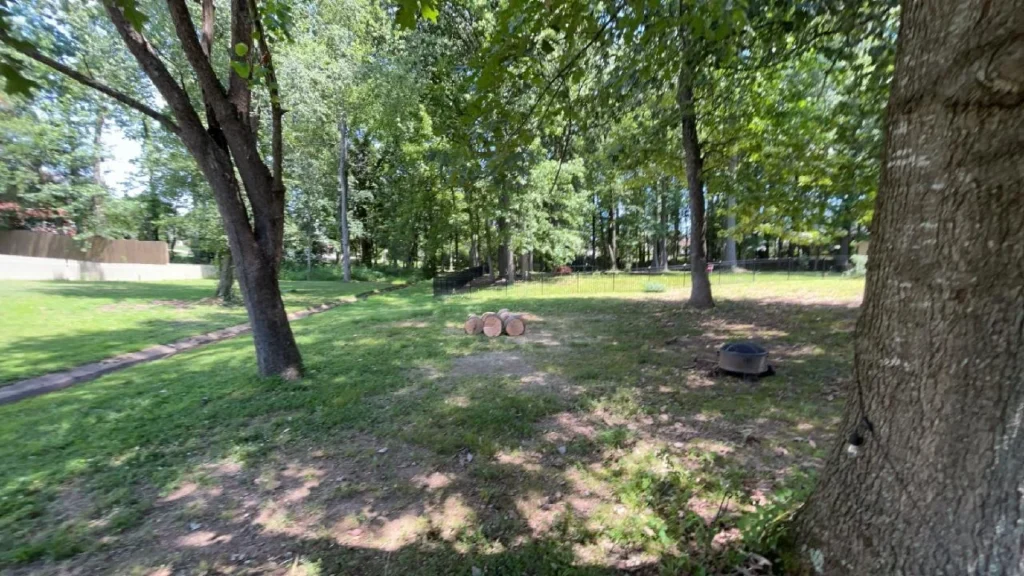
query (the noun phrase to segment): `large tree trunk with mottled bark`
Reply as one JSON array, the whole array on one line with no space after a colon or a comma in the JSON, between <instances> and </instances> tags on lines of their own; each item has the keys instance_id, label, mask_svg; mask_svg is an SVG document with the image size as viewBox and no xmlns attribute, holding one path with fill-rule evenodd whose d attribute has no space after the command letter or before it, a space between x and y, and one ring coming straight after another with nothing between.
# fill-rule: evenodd
<instances>
[{"instance_id":1,"label":"large tree trunk with mottled bark","mask_svg":"<svg viewBox=\"0 0 1024 576\"><path fill-rule=\"evenodd\" d=\"M689 300L690 305L697 308L710 308L714 306L709 278L706 267L705 241L707 236L702 149L697 128L697 122L693 86L693 71L685 57L678 76L677 101L681 116L681 133L684 152L689 200L691 233L690 238L691 294ZM684 45L683 54L687 53ZM683 38L687 32L683 31Z\"/></svg>"},{"instance_id":2,"label":"large tree trunk with mottled bark","mask_svg":"<svg viewBox=\"0 0 1024 576\"><path fill-rule=\"evenodd\" d=\"M904 2L895 76L889 107L885 163L873 223L865 304L857 328L854 377L840 434L816 490L794 522L804 572L833 575L906 575L1024 574L1024 314L1024 0L937 0Z\"/></svg>"},{"instance_id":3,"label":"large tree trunk with mottled bark","mask_svg":"<svg viewBox=\"0 0 1024 576\"><path fill-rule=\"evenodd\" d=\"M266 71L271 100L271 167L266 163L258 145L255 128L250 123L251 90L248 81L231 72L226 87L214 71L210 58L214 36L214 2L205 0L201 4L201 36L184 0L167 0L168 16L200 92L207 121L204 126L189 94L144 37L128 21L120 7L110 1L103 4L108 16L128 49L168 106L169 116L107 89L99 90L159 121L182 141L212 189L225 230L253 335L259 374L296 378L302 374L302 359L292 333L280 294L278 273L283 247L285 189L283 181L282 109L271 55L260 19L250 12L251 4L245 0L230 0L230 46L244 44L250 48L242 60L250 64L257 56ZM241 194L248 198L248 210Z\"/></svg>"}]
</instances>

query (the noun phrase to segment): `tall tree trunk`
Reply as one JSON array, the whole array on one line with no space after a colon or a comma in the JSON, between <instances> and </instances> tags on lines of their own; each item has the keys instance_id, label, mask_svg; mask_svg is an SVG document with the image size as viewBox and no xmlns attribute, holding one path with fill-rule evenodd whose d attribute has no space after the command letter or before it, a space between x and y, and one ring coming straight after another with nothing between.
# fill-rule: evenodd
<instances>
[{"instance_id":1,"label":"tall tree trunk","mask_svg":"<svg viewBox=\"0 0 1024 576\"><path fill-rule=\"evenodd\" d=\"M509 198L507 191L502 191L499 200L500 215L497 221L497 226L500 244L499 246L498 263L500 275L505 278L508 283L514 282L514 275L515 265L511 247L511 235L510 224L508 220Z\"/></svg>"},{"instance_id":2,"label":"tall tree trunk","mask_svg":"<svg viewBox=\"0 0 1024 576\"><path fill-rule=\"evenodd\" d=\"M693 86L693 71L686 57L687 51L685 43L681 50L684 55L678 78L677 93L677 101L681 116L681 133L684 152L690 209L690 242L691 292L689 300L690 305L696 308L710 308L714 306L705 253L706 230L703 160L698 131ZM681 35L684 39L687 33L685 29L681 29Z\"/></svg>"},{"instance_id":3,"label":"tall tree trunk","mask_svg":"<svg viewBox=\"0 0 1024 576\"><path fill-rule=\"evenodd\" d=\"M451 260L453 269L458 265L459 247L459 230L458 226L455 226L453 231L454 241L454 251ZM455 207L456 205L456 198L455 189L453 186L450 191L453 209L453 213L456 213Z\"/></svg>"},{"instance_id":4,"label":"tall tree trunk","mask_svg":"<svg viewBox=\"0 0 1024 576\"><path fill-rule=\"evenodd\" d=\"M706 242L705 255L707 260L712 262L720 258L720 248L718 242L718 231L719 227L717 206L713 198L706 196L707 208L705 216L705 234Z\"/></svg>"},{"instance_id":5,"label":"tall tree trunk","mask_svg":"<svg viewBox=\"0 0 1024 576\"><path fill-rule=\"evenodd\" d=\"M840 238L839 251L836 262L837 267L839 271L844 271L847 269L849 261L852 232L852 227L847 227L843 230L843 234Z\"/></svg>"},{"instance_id":6,"label":"tall tree trunk","mask_svg":"<svg viewBox=\"0 0 1024 576\"><path fill-rule=\"evenodd\" d=\"M494 257L494 245L492 228L489 224L486 228L485 238L486 260L488 269L489 277L492 282L496 279L496 275Z\"/></svg>"},{"instance_id":7,"label":"tall tree trunk","mask_svg":"<svg viewBox=\"0 0 1024 576\"><path fill-rule=\"evenodd\" d=\"M234 267L230 250L223 250L219 255L219 279L216 291L216 297L220 299L224 302L230 302L234 300Z\"/></svg>"},{"instance_id":8,"label":"tall tree trunk","mask_svg":"<svg viewBox=\"0 0 1024 576\"><path fill-rule=\"evenodd\" d=\"M505 268L503 271L507 286L508 285L514 284L516 270L515 257L512 249L509 244L504 244L502 247L502 257L505 264Z\"/></svg>"},{"instance_id":9,"label":"tall tree trunk","mask_svg":"<svg viewBox=\"0 0 1024 576\"><path fill-rule=\"evenodd\" d=\"M105 192L105 185L102 168L103 156L103 147L102 138L105 125L106 110L101 104L97 111L93 144L94 145L93 154L93 181L99 188L104 189L104 193L92 195L92 218L94 229L102 231L106 226L106 221L104 208Z\"/></svg>"},{"instance_id":10,"label":"tall tree trunk","mask_svg":"<svg viewBox=\"0 0 1024 576\"><path fill-rule=\"evenodd\" d=\"M737 251L736 240L730 231L726 237L724 263L730 266L736 266L737 262ZM730 212L727 216L727 228L731 230L735 229L736 223L735 215L730 211L734 205L734 201L731 197L729 200Z\"/></svg>"},{"instance_id":11,"label":"tall tree trunk","mask_svg":"<svg viewBox=\"0 0 1024 576\"><path fill-rule=\"evenodd\" d=\"M735 197L731 194L727 200L726 231L724 262L727 266L734 267L737 265L737 257L735 233L736 222L735 209ZM730 161L730 175L735 185L737 181L737 176L739 161L739 157L734 155Z\"/></svg>"},{"instance_id":12,"label":"tall tree trunk","mask_svg":"<svg viewBox=\"0 0 1024 576\"><path fill-rule=\"evenodd\" d=\"M349 194L347 161L348 145L348 134L347 121L344 113L339 115L338 128L340 138L339 143L339 159L338 170L339 190L337 206L337 214L341 252L343 282L351 282L351 261L348 220L348 198Z\"/></svg>"},{"instance_id":13,"label":"tall tree trunk","mask_svg":"<svg viewBox=\"0 0 1024 576\"><path fill-rule=\"evenodd\" d=\"M662 182L660 186L659 203L659 227L657 251L659 255L660 260L658 264L661 270L667 271L669 266L668 262L669 260L667 250L668 220L668 213L666 203L666 198L667 192L666 187L666 183Z\"/></svg>"},{"instance_id":14,"label":"tall tree trunk","mask_svg":"<svg viewBox=\"0 0 1024 576\"><path fill-rule=\"evenodd\" d=\"M609 254L611 271L618 271L618 266L617 262L618 258L617 235L617 216L616 218L617 207L614 202L609 212L610 213L609 226L609 237L610 239L607 245Z\"/></svg>"},{"instance_id":15,"label":"tall tree trunk","mask_svg":"<svg viewBox=\"0 0 1024 576\"><path fill-rule=\"evenodd\" d=\"M467 216L469 221L470 245L469 254L470 266L475 268L480 266L480 245L479 223L476 210L474 208L474 204L473 187L470 185L465 187Z\"/></svg>"},{"instance_id":16,"label":"tall tree trunk","mask_svg":"<svg viewBox=\"0 0 1024 576\"><path fill-rule=\"evenodd\" d=\"M1024 353L1024 171L1024 0L934 0L904 2L888 119L885 157L872 230L865 302L857 327L854 377L839 437L816 489L796 519L794 529L805 571L831 575L894 574L1024 574ZM858 444L856 457L848 457L848 444Z\"/></svg>"},{"instance_id":17,"label":"tall tree trunk","mask_svg":"<svg viewBox=\"0 0 1024 576\"><path fill-rule=\"evenodd\" d=\"M307 235L306 242L305 250L306 266L306 281L311 280L312 270L312 237Z\"/></svg>"},{"instance_id":18,"label":"tall tree trunk","mask_svg":"<svg viewBox=\"0 0 1024 576\"><path fill-rule=\"evenodd\" d=\"M594 197L594 210L592 216L591 239L591 266L596 268L597 258L597 225L599 206L597 194L595 192Z\"/></svg>"}]
</instances>

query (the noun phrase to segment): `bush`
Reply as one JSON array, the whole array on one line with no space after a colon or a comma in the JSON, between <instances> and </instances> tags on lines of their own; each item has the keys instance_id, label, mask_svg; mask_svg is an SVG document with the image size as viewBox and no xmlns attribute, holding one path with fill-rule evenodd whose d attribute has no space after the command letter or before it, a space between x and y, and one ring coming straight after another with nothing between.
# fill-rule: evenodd
<instances>
[{"instance_id":1,"label":"bush","mask_svg":"<svg viewBox=\"0 0 1024 576\"><path fill-rule=\"evenodd\" d=\"M643 289L644 292L653 293L660 293L666 290L665 286L659 283L652 282L648 282L644 284Z\"/></svg>"},{"instance_id":2,"label":"bush","mask_svg":"<svg viewBox=\"0 0 1024 576\"><path fill-rule=\"evenodd\" d=\"M856 275L865 275L868 257L869 256L857 254L849 257L850 261L854 264L853 268L847 271L847 274Z\"/></svg>"},{"instance_id":3,"label":"bush","mask_svg":"<svg viewBox=\"0 0 1024 576\"><path fill-rule=\"evenodd\" d=\"M282 266L279 276L280 280L295 281L303 281L307 280L320 281L341 281L341 271L340 266L330 265L322 265L314 266L307 277L307 269L304 262L285 262ZM357 265L351 267L351 276L353 281L368 282L384 282L396 279L403 279L410 282L420 279L419 270L405 270L397 267L371 268Z\"/></svg>"}]
</instances>

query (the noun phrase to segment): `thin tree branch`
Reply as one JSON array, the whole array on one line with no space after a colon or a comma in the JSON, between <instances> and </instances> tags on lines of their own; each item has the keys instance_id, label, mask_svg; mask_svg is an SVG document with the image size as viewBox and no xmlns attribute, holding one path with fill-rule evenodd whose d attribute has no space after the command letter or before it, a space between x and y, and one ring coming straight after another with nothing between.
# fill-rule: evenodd
<instances>
[{"instance_id":1,"label":"thin tree branch","mask_svg":"<svg viewBox=\"0 0 1024 576\"><path fill-rule=\"evenodd\" d=\"M230 33L232 52L231 59L236 60L233 51L235 46L242 44L250 48L244 57L244 61L252 67L254 52L251 48L253 21L258 16L254 5L248 0L231 0L231 28ZM240 118L248 118L251 105L251 92L248 79L237 75L229 66L229 83L227 97L235 106Z\"/></svg>"},{"instance_id":2,"label":"thin tree branch","mask_svg":"<svg viewBox=\"0 0 1024 576\"><path fill-rule=\"evenodd\" d=\"M34 47L26 43L14 41L6 32L0 30L0 42L24 56L42 64L133 109L159 122L173 133L178 133L179 129L172 117L162 113L131 97L96 80L90 75L84 74L43 54Z\"/></svg>"},{"instance_id":3,"label":"thin tree branch","mask_svg":"<svg viewBox=\"0 0 1024 576\"><path fill-rule=\"evenodd\" d=\"M281 99L271 52L269 46L266 33L261 21L255 0L249 0L249 6L255 28L258 35L261 57L261 64L266 70L266 77L271 106L272 124L272 138L271 151L273 164L272 169L274 188L275 193L284 194L283 175L283 162L282 119L284 111L281 105Z\"/></svg>"},{"instance_id":4,"label":"thin tree branch","mask_svg":"<svg viewBox=\"0 0 1024 576\"><path fill-rule=\"evenodd\" d=\"M111 0L104 0L103 5L114 27L144 72L150 79L173 112L177 121L184 131L192 127L202 128L202 124L185 89L172 76L165 65L142 34L134 29L122 12Z\"/></svg>"},{"instance_id":5,"label":"thin tree branch","mask_svg":"<svg viewBox=\"0 0 1024 576\"><path fill-rule=\"evenodd\" d=\"M524 119L511 133L516 134L522 130L529 121L533 120L533 114L536 110L538 106L545 98L547 93L556 81L560 80L567 72L573 68L578 60L603 36L606 31L618 18L622 11L626 6L626 2L622 2L615 10L608 19L598 30L588 42L578 51L557 71L555 75L549 78L526 114Z\"/></svg>"},{"instance_id":6,"label":"thin tree branch","mask_svg":"<svg viewBox=\"0 0 1024 576\"><path fill-rule=\"evenodd\" d=\"M166 0L170 17L186 58L197 79L205 100L213 109L222 128L228 136L227 140L236 163L242 176L248 194L250 189L259 189L254 179L262 176L251 172L246 164L255 159L266 170L260 158L255 139L249 128L248 115L240 117L237 110L228 97L200 43L190 12L184 0Z\"/></svg>"}]
</instances>

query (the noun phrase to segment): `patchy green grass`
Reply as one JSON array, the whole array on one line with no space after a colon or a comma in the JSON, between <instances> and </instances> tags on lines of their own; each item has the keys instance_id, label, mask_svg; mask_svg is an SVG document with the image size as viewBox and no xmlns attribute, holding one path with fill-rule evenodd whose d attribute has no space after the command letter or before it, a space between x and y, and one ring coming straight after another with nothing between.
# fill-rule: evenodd
<instances>
[{"instance_id":1,"label":"patchy green grass","mask_svg":"<svg viewBox=\"0 0 1024 576\"><path fill-rule=\"evenodd\" d=\"M504 297L527 298L546 296L560 296L622 294L645 292L688 291L691 286L690 273L673 271L668 273L626 272L612 273L576 274L564 276L537 274L528 282L517 282L512 285L487 288L482 291L500 292ZM776 293L784 292L779 283L817 294L823 289L835 289L845 293L856 292L858 286L862 286L863 278L847 278L835 273L822 274L814 272L778 272L730 271L714 271L710 276L712 286L723 288L729 295Z\"/></svg>"},{"instance_id":2,"label":"patchy green grass","mask_svg":"<svg viewBox=\"0 0 1024 576\"><path fill-rule=\"evenodd\" d=\"M215 280L145 283L119 282L0 282L0 384L99 360L116 354L128 352L245 322L247 318L243 305L224 306L210 299L215 290ZM385 286L385 283L281 282L286 308L293 311Z\"/></svg>"},{"instance_id":3,"label":"patchy green grass","mask_svg":"<svg viewBox=\"0 0 1024 576\"><path fill-rule=\"evenodd\" d=\"M721 286L712 312L687 309L680 293L509 298L495 290L435 301L424 286L389 294L303 320L293 325L309 371L299 383L257 378L250 340L244 337L113 374L74 388L0 408L0 565L18 573L58 573L70 567L84 573L172 573L371 574L615 574L715 574L755 565L778 533L779 521L800 501L824 458L841 409L842 383L851 371L853 322L862 281L837 279L768 284L757 294ZM717 345L741 337L768 345L779 375L754 383L711 373ZM460 329L466 314L502 308L528 313L528 333L518 339L465 336Z\"/></svg>"}]
</instances>

